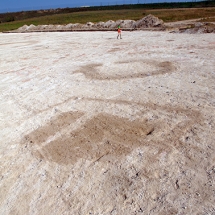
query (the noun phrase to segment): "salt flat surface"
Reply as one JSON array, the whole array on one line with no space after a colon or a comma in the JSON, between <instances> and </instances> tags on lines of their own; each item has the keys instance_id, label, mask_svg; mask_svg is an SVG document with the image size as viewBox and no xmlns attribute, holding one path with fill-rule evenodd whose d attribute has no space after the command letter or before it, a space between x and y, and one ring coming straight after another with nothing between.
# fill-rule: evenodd
<instances>
[{"instance_id":1,"label":"salt flat surface","mask_svg":"<svg viewBox=\"0 0 215 215\"><path fill-rule=\"evenodd\" d=\"M138 214L215 214L215 208L215 56L214 34L171 34L167 32L155 32L137 31L135 32L123 32L121 41L116 39L116 32L89 32L0 34L0 183L0 214L28 214L35 215L60 214L92 214L96 215L117 214L129 215Z\"/></svg>"}]
</instances>

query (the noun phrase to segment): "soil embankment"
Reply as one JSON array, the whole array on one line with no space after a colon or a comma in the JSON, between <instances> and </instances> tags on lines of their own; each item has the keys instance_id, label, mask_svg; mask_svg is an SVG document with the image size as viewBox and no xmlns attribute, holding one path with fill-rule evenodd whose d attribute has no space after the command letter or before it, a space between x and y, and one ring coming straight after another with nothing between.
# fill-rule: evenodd
<instances>
[{"instance_id":1,"label":"soil embankment","mask_svg":"<svg viewBox=\"0 0 215 215\"><path fill-rule=\"evenodd\" d=\"M136 21L132 20L118 20L116 21L110 20L106 22L100 22L96 23L88 22L86 24L82 24L76 23L77 24L57 25L40 25L36 26L32 24L30 25L25 25L16 30L10 31L6 33L16 33L39 32L56 32L79 31L115 31L119 25L123 31L147 30L150 31L168 31L172 33L215 33L215 24L213 23L201 22L201 19L192 20L178 21L180 22L165 23L160 19L152 15L145 16L141 19Z\"/></svg>"}]
</instances>

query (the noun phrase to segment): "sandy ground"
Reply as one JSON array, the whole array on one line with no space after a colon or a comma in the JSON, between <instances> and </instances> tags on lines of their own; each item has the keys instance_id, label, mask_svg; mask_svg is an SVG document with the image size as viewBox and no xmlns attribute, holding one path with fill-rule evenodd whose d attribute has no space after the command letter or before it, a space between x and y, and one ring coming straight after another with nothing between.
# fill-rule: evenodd
<instances>
[{"instance_id":1,"label":"sandy ground","mask_svg":"<svg viewBox=\"0 0 215 215\"><path fill-rule=\"evenodd\" d=\"M116 40L116 32L88 32L5 34L0 34L0 181L0 215L45 215L49 214L60 215L127 215L206 214L215 215L215 57L215 43L213 34L173 34L166 32L155 32L138 31L134 32L122 32L123 40Z\"/></svg>"}]
</instances>

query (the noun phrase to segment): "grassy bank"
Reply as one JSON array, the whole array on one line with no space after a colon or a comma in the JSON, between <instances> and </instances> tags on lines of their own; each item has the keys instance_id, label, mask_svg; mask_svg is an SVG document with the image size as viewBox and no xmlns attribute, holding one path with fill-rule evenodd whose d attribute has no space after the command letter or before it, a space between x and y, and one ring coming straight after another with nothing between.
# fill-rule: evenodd
<instances>
[{"instance_id":1,"label":"grassy bank","mask_svg":"<svg viewBox=\"0 0 215 215\"><path fill-rule=\"evenodd\" d=\"M23 20L13 21L0 24L0 31L7 31L16 29L26 24L27 25L34 24L34 25L57 24L79 23L94 22L113 20L115 21L121 19L129 19L136 20L140 19L149 14L152 14L161 19L165 22L179 21L184 20L201 18L210 21L214 21L215 18L207 18L210 17L215 17L215 7L206 8L191 8L155 9L140 8L132 9L110 10L83 11L68 13L48 15L25 19Z\"/></svg>"}]
</instances>

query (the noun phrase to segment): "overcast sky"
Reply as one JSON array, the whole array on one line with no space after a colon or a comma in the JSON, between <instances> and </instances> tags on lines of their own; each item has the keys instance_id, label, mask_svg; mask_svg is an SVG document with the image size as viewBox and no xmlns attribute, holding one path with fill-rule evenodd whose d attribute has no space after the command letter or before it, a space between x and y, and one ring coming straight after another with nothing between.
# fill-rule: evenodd
<instances>
[{"instance_id":1,"label":"overcast sky","mask_svg":"<svg viewBox=\"0 0 215 215\"><path fill-rule=\"evenodd\" d=\"M56 8L73 7L90 6L111 5L129 4L146 3L170 2L178 2L187 1L185 0L0 0L0 12L8 12L21 11L32 10L45 9ZM193 0L188 0L191 1L195 1Z\"/></svg>"}]
</instances>

